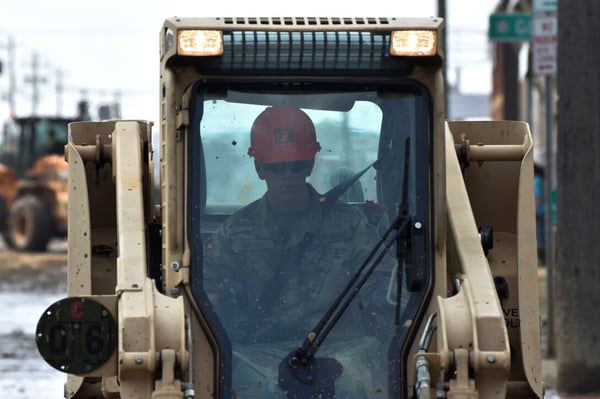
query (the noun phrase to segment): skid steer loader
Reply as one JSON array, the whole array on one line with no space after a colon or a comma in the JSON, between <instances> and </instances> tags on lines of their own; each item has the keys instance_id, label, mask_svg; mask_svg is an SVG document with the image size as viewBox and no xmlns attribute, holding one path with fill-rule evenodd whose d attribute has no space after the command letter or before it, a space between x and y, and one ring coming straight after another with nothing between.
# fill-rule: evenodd
<instances>
[{"instance_id":1,"label":"skid steer loader","mask_svg":"<svg viewBox=\"0 0 600 399\"><path fill-rule=\"evenodd\" d=\"M52 367L66 374L65 398L542 398L541 361L531 135L527 124L515 121L445 121L443 22L440 18L268 18L168 18L160 30L160 137L157 149L152 146L152 122L135 120L71 123L66 155L69 167L68 296L49 306L39 320L36 337L39 352ZM355 230L327 235L318 223L311 240L326 249L319 253L307 248L296 257L270 251L278 244L272 236L260 237L251 225L225 229L221 226L251 204L264 203L265 183L257 176L250 134L258 114L282 104L295 107L311 118L320 145L308 182L319 194L324 218L329 203L341 207L371 230L368 255L345 261L343 271L334 276L298 263L310 252L326 265L337 264ZM216 234L236 233L227 249L232 273L217 281L207 279L217 271L209 260ZM298 130L277 128L273 135L279 144L295 141ZM154 198L154 163L159 164L159 198ZM278 261L277 270L263 270L256 265Z\"/></svg>"}]
</instances>

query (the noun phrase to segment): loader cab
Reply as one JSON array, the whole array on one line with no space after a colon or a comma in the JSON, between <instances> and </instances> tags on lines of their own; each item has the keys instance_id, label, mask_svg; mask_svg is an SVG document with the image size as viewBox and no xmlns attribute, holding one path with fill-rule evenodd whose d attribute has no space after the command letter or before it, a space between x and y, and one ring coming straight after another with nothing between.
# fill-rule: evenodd
<instances>
[{"instance_id":1,"label":"loader cab","mask_svg":"<svg viewBox=\"0 0 600 399\"><path fill-rule=\"evenodd\" d=\"M0 162L14 169L20 175L24 174L34 163L39 158L46 155L63 155L68 133L68 124L75 119L56 117L42 117L33 116L29 117L23 117L11 118L5 121L0 132Z\"/></svg>"},{"instance_id":2,"label":"loader cab","mask_svg":"<svg viewBox=\"0 0 600 399\"><path fill-rule=\"evenodd\" d=\"M273 79L267 86L261 81L249 79L241 83L215 79L198 82L191 88L190 121L187 149L187 235L191 250L191 278L194 296L215 335L219 354L219 392L239 391L247 376L238 370L247 362L240 343L235 340L228 314L218 312L219 303L212 303L203 280L206 272L205 245L219 226L233 214L264 195L267 185L257 177L253 159L248 154L251 127L255 118L268 107L278 104L293 104L305 112L313 121L321 150L317 153L313 170L307 182L325 197L337 186L334 201L341 201L359 210L372 225L379 236L387 236L389 251L386 255L396 267L388 272L386 290L379 293L380 302L375 312L385 327L377 332L380 349L372 355L378 364L363 363L365 370L373 366L385 374L384 383L364 388L395 394L401 390L408 350L415 334L408 321L421 318L418 310L423 304L433 278L430 274L432 259L431 236L432 228L432 100L426 88L412 80L400 79L392 83L370 79L368 83L363 82L339 84L334 80ZM258 330L278 329L277 317L261 321ZM343 334L333 321L331 337L322 344L325 354L330 340L334 342L336 333ZM300 323L295 327L300 336L306 336L314 326ZM359 269L364 259L357 259L346 275L351 276ZM283 354L288 348L269 341L273 351ZM251 341L261 340L249 331L245 338ZM352 184L340 190L339 185L352 180ZM356 325L356 329L369 331L369 326ZM239 243L240 247L252 247L253 243ZM273 360L275 366L282 360L275 356ZM307 296L293 301L310 301ZM324 308L332 306L326 298ZM350 302L349 307L357 307L358 303ZM403 282L398 290L398 280Z\"/></svg>"}]
</instances>

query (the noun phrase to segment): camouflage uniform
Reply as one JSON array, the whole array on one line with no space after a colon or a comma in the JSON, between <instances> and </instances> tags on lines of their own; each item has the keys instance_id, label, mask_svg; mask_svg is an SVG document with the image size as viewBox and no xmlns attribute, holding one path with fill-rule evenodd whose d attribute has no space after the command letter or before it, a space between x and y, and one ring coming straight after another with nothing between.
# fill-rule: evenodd
<instances>
[{"instance_id":1,"label":"camouflage uniform","mask_svg":"<svg viewBox=\"0 0 600 399\"><path fill-rule=\"evenodd\" d=\"M270 356L279 356L289 349L297 348L335 300L379 239L379 235L358 210L349 205L339 202L326 211L318 193L309 185L310 205L306 213L293 219L275 215L268 207L266 195L231 216L216 231L212 239L207 242L205 250L204 287L231 340L235 356L244 345L255 345L256 351L265 353L265 361ZM384 301L394 260L391 256L386 256L324 342L320 355L330 352L327 347L340 347L340 342L354 342L348 348L356 352L361 350L357 340L369 339L371 344L382 328L381 319L393 320L393 307ZM352 366L340 361L345 369L343 379L352 376L366 382L369 378L351 371ZM382 346L367 357L386 360L387 352ZM256 353L247 354L257 366ZM343 353L333 355L342 359ZM263 351L269 347L270 355ZM366 358L363 363L371 363Z\"/></svg>"}]
</instances>

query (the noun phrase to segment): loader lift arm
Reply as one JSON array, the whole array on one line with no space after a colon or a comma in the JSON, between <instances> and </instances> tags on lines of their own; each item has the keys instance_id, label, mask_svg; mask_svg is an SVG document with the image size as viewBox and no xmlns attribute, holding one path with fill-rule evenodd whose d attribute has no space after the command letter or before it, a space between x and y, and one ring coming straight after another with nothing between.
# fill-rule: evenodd
<instances>
[{"instance_id":1,"label":"loader lift arm","mask_svg":"<svg viewBox=\"0 0 600 399\"><path fill-rule=\"evenodd\" d=\"M537 314L537 290L524 287L537 282L535 257L529 253L532 247L526 244L534 233L528 220L533 204L531 191L530 168L532 173L531 138L527 126L519 122L504 122L492 124L484 122L448 122L446 133L446 169L448 224L448 275L455 285L453 296L445 297L438 296L437 333L437 353L426 352L426 348L420 348L414 357L415 368L422 371L424 362L428 364L428 371L432 371L432 382L438 381L438 388L456 397L515 398L543 398L543 386L540 375L539 317L522 318L519 325L513 325L506 316L510 309L516 309L524 316ZM486 255L477 228L483 222L495 226L494 250ZM493 198L501 195L493 190L504 190L514 196L514 206L504 215L488 208L495 206ZM502 277L510 288L500 296L495 285L495 277ZM507 180L500 185L494 177L500 170ZM427 397L428 389L422 389L423 397ZM495 134L494 129L501 130L503 134Z\"/></svg>"},{"instance_id":2,"label":"loader lift arm","mask_svg":"<svg viewBox=\"0 0 600 399\"><path fill-rule=\"evenodd\" d=\"M67 147L70 176L71 203L69 209L69 263L85 266L75 272L69 269L69 298L62 301L72 301L74 296L89 301L104 302L116 320L118 341L116 351L105 363L86 368L90 371L69 375L66 390L71 397L77 397L77 392L85 388L88 378L105 377L103 391L119 390L121 397L148 397L156 395L176 398L182 396L182 383L177 377L188 368L188 352L186 348L186 327L182 297L175 298L167 297L158 291L155 282L148 277L146 225L149 219L146 194L148 188L141 182L148 181L144 150L148 144L150 123L135 121L105 122L80 122L70 126L72 138ZM97 229L98 218L92 213L99 208L91 208L88 200L90 190L97 184L115 184L109 192L114 193L114 232L106 233L106 226ZM113 254L116 265L116 284L111 295L98 295L105 288L94 287L92 276ZM117 241L110 251L97 251L100 240L114 234ZM71 326L71 321L58 318L54 323ZM72 371L67 361L62 371ZM158 370L163 378L156 380L155 374ZM114 375L118 376L118 388L115 384ZM110 167L110 174L101 172Z\"/></svg>"}]
</instances>

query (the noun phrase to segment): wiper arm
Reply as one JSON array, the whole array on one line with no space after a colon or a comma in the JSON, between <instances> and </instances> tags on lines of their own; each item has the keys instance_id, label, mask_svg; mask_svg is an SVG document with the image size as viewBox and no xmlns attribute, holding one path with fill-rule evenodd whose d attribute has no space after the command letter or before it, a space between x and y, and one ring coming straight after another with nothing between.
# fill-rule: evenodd
<instances>
[{"instance_id":1,"label":"wiper arm","mask_svg":"<svg viewBox=\"0 0 600 399\"><path fill-rule=\"evenodd\" d=\"M301 357L313 357L316 352L327 336L342 316L352 301L358 294L371 275L399 236L404 232L410 220L401 215L397 217L375 246L336 299L316 326L308 335L303 344L296 352ZM374 260L370 266L369 264L375 255L394 229L395 232ZM363 276L354 288L353 287L361 275ZM344 299L349 293L349 296Z\"/></svg>"},{"instance_id":2,"label":"wiper arm","mask_svg":"<svg viewBox=\"0 0 600 399\"><path fill-rule=\"evenodd\" d=\"M279 365L279 374L280 386L290 398L308 398L317 397L325 399L334 397L334 380L343 373L342 366L334 359L317 359L315 355L321 345L365 284L384 257L388 254L390 247L402 237L408 237L412 218L408 213L407 195L408 187L408 172L410 148L410 139L407 137L405 145L404 170L401 208L397 216L329 308L298 349L292 351ZM400 305L401 281L398 281L398 308ZM405 252L398 249L397 256L406 256ZM302 382L305 386L300 387L298 382ZM409 245L405 239L404 246ZM289 379L290 375L296 380Z\"/></svg>"},{"instance_id":3,"label":"wiper arm","mask_svg":"<svg viewBox=\"0 0 600 399\"><path fill-rule=\"evenodd\" d=\"M342 367L337 360L330 358L316 358L315 354L330 332L337 323L366 282L399 236L409 225L410 220L399 214L383 236L378 242L324 315L315 327L307 336L301 347L291 352L279 365L279 385L287 394L288 398L333 398L335 378L339 377L342 373ZM388 241L372 263L371 262L386 240ZM299 386L298 382L302 382L305 386ZM395 233L388 238L394 229Z\"/></svg>"}]
</instances>

